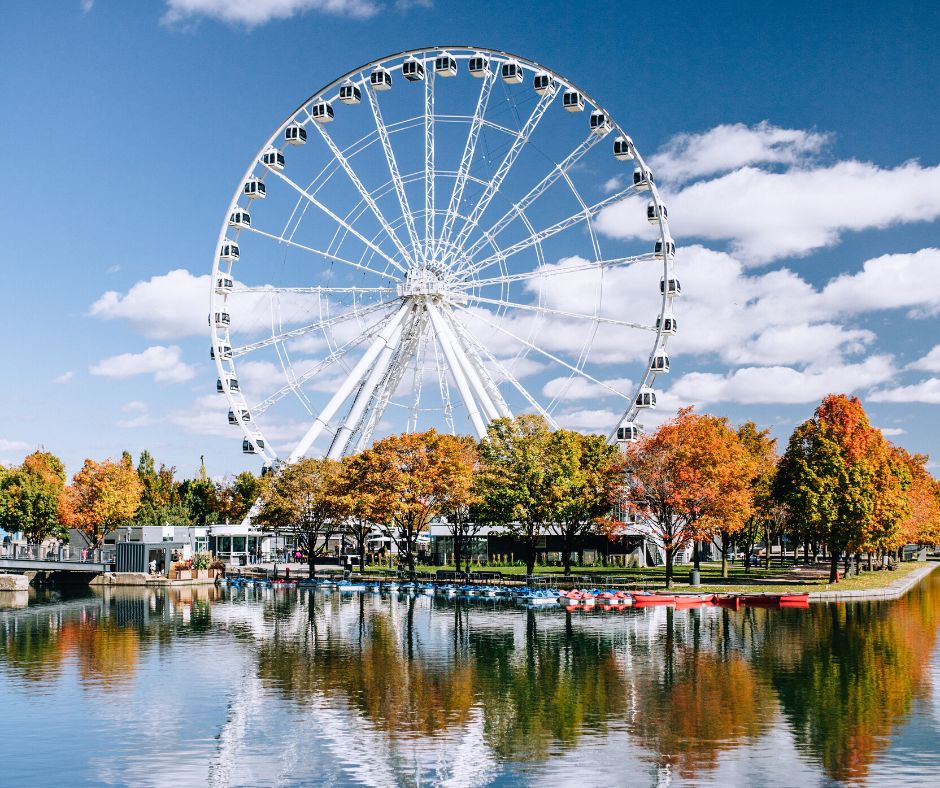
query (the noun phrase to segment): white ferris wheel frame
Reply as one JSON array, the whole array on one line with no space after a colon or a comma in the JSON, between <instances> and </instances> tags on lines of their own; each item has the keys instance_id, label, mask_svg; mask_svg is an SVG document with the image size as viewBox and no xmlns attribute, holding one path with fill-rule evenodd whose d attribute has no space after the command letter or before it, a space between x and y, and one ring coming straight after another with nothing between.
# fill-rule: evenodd
<instances>
[{"instance_id":1,"label":"white ferris wheel frame","mask_svg":"<svg viewBox=\"0 0 940 788\"><path fill-rule=\"evenodd\" d=\"M592 321L591 339L601 323L650 331L655 338L645 370L630 397L582 370L588 342L574 365L493 321L475 315L495 331L595 385L607 389L630 404L608 433L609 442L618 442L618 428L633 424L642 407L641 394L650 391L658 373L653 358L664 353L672 330L666 330L676 293L664 283L676 281L675 248L664 210L658 210L659 248L655 253L603 260L592 221L604 207L647 190L656 207L663 204L651 175L639 188L631 184L591 206L585 203L567 171L601 139L627 138L637 167L649 174L648 166L618 123L587 93L554 70L516 54L484 47L452 46L406 50L370 62L349 71L310 96L285 118L252 159L231 199L216 243L210 292L210 336L219 384L247 444L269 466L282 462L252 416L260 415L292 391L300 397L302 385L365 343L366 349L286 460L291 463L303 457L355 391L348 413L337 426L326 456L335 458L364 448L407 367L417 355L415 376L424 375L423 358L433 354L447 423L454 430L449 378L454 382L477 437L483 437L489 419L513 415L485 364L491 364L513 390L557 428L551 413L453 314L469 310L468 303ZM221 259L221 247L244 231L229 224L233 212L240 209L247 181L267 177L284 182L311 206L331 218L337 227L327 249L316 249L255 227L243 230L385 279L387 286L368 288L281 288L285 291L316 293L367 291L384 293L381 301L236 348L231 345L230 326L212 318L225 309L230 294L218 286L222 278L233 278L233 261ZM558 272L595 271L658 259L662 261L660 312L654 326L586 314L474 295L471 288L546 277L540 242L580 222L586 222L596 260ZM479 225L490 203L542 116L563 91L577 91L588 109L603 111L610 128L602 134L591 133L516 203L485 230ZM395 305L400 305L352 340L334 348L319 363L251 408L242 391L229 388L229 379L237 379L236 359L264 347ZM435 204L434 126L447 120L434 114L435 58L448 54L459 63L480 54L488 60L458 171L445 211ZM288 175L261 163L264 152L285 149L284 130L297 122L321 138L362 199L345 217L334 212L316 196L293 181ZM377 92L371 88L369 76L378 67L401 75L403 62L415 58L424 66L425 102L425 173L400 173L389 135L403 125L419 126L418 117L385 126ZM502 127L485 117L487 100L504 64L516 62L525 78L547 73L554 82L551 91L541 96L520 130ZM312 107L321 100L340 107L339 87L353 82L375 121L375 128L343 151L313 116ZM537 232L524 211L561 178L566 181L582 210ZM515 138L488 183L469 174L481 128L490 126ZM384 186L368 191L348 160L372 135L378 135L391 176ZM357 217L370 212L396 249L398 259L355 228ZM509 256L534 247L540 266L524 273L509 274L503 264ZM411 283L407 273L432 267L447 279L449 290L426 294L428 282ZM339 254L341 241L351 234L374 254L367 262L346 259ZM495 237L518 217L525 224L530 236L502 249ZM424 177L423 218L410 208L405 185ZM458 211L468 180L483 186L483 193L466 216ZM375 199L395 192L402 214L388 221ZM417 392L407 429L415 428L422 384L417 382ZM384 271L367 265L377 255L386 263ZM279 288L248 288L241 290L273 292ZM480 237L466 245L476 229Z\"/></svg>"}]
</instances>

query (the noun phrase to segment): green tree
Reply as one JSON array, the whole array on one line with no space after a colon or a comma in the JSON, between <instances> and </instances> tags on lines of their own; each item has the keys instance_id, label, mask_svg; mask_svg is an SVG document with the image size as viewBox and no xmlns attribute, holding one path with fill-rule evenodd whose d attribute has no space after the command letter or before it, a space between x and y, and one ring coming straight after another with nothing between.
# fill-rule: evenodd
<instances>
[{"instance_id":1,"label":"green tree","mask_svg":"<svg viewBox=\"0 0 940 788\"><path fill-rule=\"evenodd\" d=\"M618 448L608 443L603 435L585 435L567 430L557 430L552 435L549 450L556 484L559 488L557 520L559 533L562 538L564 573L570 574L571 555L579 541L587 534L596 532L598 519L609 513L618 490L623 484L623 461Z\"/></svg>"},{"instance_id":2,"label":"green tree","mask_svg":"<svg viewBox=\"0 0 940 788\"><path fill-rule=\"evenodd\" d=\"M475 510L483 521L504 526L524 546L527 574L533 574L536 555L536 543L548 525L556 521L559 509L558 498L563 489L559 483L559 467L553 467L549 448L552 442L552 434L544 417L524 413L512 419L502 418L492 421L488 427L486 437L479 443L481 499Z\"/></svg>"},{"instance_id":3,"label":"green tree","mask_svg":"<svg viewBox=\"0 0 940 788\"><path fill-rule=\"evenodd\" d=\"M763 535L766 548L766 557L769 566L770 546L773 529L780 519L779 506L773 498L773 487L777 469L778 458L776 449L778 440L771 437L768 429L759 429L753 421L747 421L739 427L737 432L740 443L750 457L752 472L748 480L752 505L752 509L739 532L741 541L746 547L745 571L749 569L748 558L755 543ZM729 535L722 531L723 556L722 576L727 577L725 542Z\"/></svg>"},{"instance_id":4,"label":"green tree","mask_svg":"<svg viewBox=\"0 0 940 788\"><path fill-rule=\"evenodd\" d=\"M38 543L49 537L64 538L67 533L62 521L65 503L65 471L62 461L50 452L36 451L26 457L20 466L8 469L0 469L0 528L12 533L21 532L29 543Z\"/></svg>"},{"instance_id":5,"label":"green tree","mask_svg":"<svg viewBox=\"0 0 940 788\"><path fill-rule=\"evenodd\" d=\"M831 552L830 583L837 581L839 555L865 544L874 530L878 484L885 445L881 432L871 427L859 399L842 395L829 395L818 406L813 417L796 428L780 463L774 486L774 497L787 508L793 518L805 523L827 543Z\"/></svg>"}]
</instances>

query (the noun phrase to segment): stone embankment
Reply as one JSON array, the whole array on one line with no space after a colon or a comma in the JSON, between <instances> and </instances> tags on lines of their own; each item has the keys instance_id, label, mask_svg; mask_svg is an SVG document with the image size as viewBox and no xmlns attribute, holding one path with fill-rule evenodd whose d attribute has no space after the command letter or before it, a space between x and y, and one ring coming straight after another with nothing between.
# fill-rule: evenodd
<instances>
[{"instance_id":1,"label":"stone embankment","mask_svg":"<svg viewBox=\"0 0 940 788\"><path fill-rule=\"evenodd\" d=\"M843 601L851 601L871 599L876 600L881 599L885 600L896 599L905 594L939 566L940 562L934 561L928 561L925 565L914 570L903 577L883 587L875 589L844 591L833 590L809 593L809 598L812 602Z\"/></svg>"},{"instance_id":2,"label":"stone embankment","mask_svg":"<svg viewBox=\"0 0 940 788\"><path fill-rule=\"evenodd\" d=\"M13 574L0 574L0 591L22 591L28 589L28 579L25 575Z\"/></svg>"}]
</instances>

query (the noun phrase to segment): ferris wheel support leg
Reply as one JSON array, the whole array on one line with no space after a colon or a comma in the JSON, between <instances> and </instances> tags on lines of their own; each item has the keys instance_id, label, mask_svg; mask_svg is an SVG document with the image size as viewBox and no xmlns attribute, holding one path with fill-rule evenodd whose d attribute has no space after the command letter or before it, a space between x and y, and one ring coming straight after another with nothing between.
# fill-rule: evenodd
<instances>
[{"instance_id":1,"label":"ferris wheel support leg","mask_svg":"<svg viewBox=\"0 0 940 788\"><path fill-rule=\"evenodd\" d=\"M449 339L449 331L436 305L428 301L427 310L434 330L451 370L453 376L478 438L483 439L486 434L486 427L470 390L470 386L461 366L454 348Z\"/></svg>"},{"instance_id":2,"label":"ferris wheel support leg","mask_svg":"<svg viewBox=\"0 0 940 788\"><path fill-rule=\"evenodd\" d=\"M329 421L365 374L367 370L388 343L411 308L409 304L404 304L380 333L362 356L346 379L332 397L289 457L288 462L293 463L303 457Z\"/></svg>"},{"instance_id":3,"label":"ferris wheel support leg","mask_svg":"<svg viewBox=\"0 0 940 788\"><path fill-rule=\"evenodd\" d=\"M490 398L494 406L496 415L491 418L501 417L512 418L512 413L501 392L486 368L480 355L481 348L451 314L447 316L453 330L466 356L471 363Z\"/></svg>"},{"instance_id":4,"label":"ferris wheel support leg","mask_svg":"<svg viewBox=\"0 0 940 788\"><path fill-rule=\"evenodd\" d=\"M497 418L501 415L481 377L481 370L476 366L468 355L462 342L455 334L445 314L442 321L447 335L447 339L463 372L482 407L485 416L488 422Z\"/></svg>"},{"instance_id":5,"label":"ferris wheel support leg","mask_svg":"<svg viewBox=\"0 0 940 788\"><path fill-rule=\"evenodd\" d=\"M402 326L399 325L389 342L384 345L376 362L358 393L345 420L336 433L326 456L330 459L338 459L344 451L355 428L371 400L376 389L381 382L390 363L395 349L399 346L402 334Z\"/></svg>"}]
</instances>

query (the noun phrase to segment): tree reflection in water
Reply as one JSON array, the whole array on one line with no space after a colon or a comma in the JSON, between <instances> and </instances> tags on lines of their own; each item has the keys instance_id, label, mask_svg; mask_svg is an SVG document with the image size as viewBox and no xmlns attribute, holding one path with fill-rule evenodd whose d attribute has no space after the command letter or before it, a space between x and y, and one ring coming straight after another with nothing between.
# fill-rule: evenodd
<instances>
[{"instance_id":1,"label":"tree reflection in water","mask_svg":"<svg viewBox=\"0 0 940 788\"><path fill-rule=\"evenodd\" d=\"M138 665L150 649L187 649L189 639L205 639L210 648L239 655L265 692L243 710L248 724L271 726L287 704L304 720L331 720L344 737L375 731L364 751L379 759L383 741L391 758L383 775L397 775L405 767L473 743L449 768L487 761L480 774L554 767L568 751L613 753L636 769L644 763L689 782L720 778L726 760L753 757L774 764L773 742L790 737L805 764L833 782L864 782L919 698L929 703L929 674L937 632L940 576L893 603L811 606L809 610L646 609L614 614L519 610L510 603L260 589L239 590L193 589L169 592L129 589L0 613L0 677L30 691L53 692L60 679L113 693L145 679ZM276 735L306 741L311 731L295 724ZM308 709L330 711L327 717L303 714ZM184 686L187 676L176 674L168 679ZM239 704L237 686L229 703Z\"/></svg>"}]
</instances>

